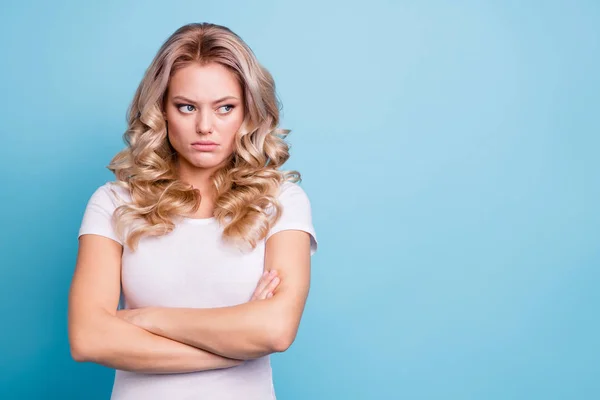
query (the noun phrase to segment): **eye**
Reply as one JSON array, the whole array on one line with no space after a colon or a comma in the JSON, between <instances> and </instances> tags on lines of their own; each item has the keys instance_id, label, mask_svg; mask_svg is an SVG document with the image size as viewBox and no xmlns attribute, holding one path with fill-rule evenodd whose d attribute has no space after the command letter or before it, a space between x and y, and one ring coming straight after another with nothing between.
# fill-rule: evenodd
<instances>
[{"instance_id":1,"label":"eye","mask_svg":"<svg viewBox=\"0 0 600 400\"><path fill-rule=\"evenodd\" d=\"M192 105L188 104L176 104L176 106L179 110L185 114L188 114L194 111L195 109L196 108Z\"/></svg>"},{"instance_id":2,"label":"eye","mask_svg":"<svg viewBox=\"0 0 600 400\"><path fill-rule=\"evenodd\" d=\"M234 106L230 104L227 105L225 105L218 108L221 109L228 107L229 109L224 112L219 112L222 114L226 114L232 111L235 106Z\"/></svg>"}]
</instances>

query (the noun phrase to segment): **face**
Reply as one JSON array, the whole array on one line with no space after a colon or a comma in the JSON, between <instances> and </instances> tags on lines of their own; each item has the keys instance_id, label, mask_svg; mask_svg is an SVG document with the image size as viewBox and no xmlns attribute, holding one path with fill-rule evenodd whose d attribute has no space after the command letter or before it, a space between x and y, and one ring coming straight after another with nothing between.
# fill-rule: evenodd
<instances>
[{"instance_id":1,"label":"face","mask_svg":"<svg viewBox=\"0 0 600 400\"><path fill-rule=\"evenodd\" d=\"M168 137L172 146L178 153L179 167L187 173L202 170L212 170L221 166L233 152L235 135L243 122L244 116L242 97L242 88L233 72L218 63L210 63L202 66L194 63L176 71L170 80L165 103L164 113L168 126Z\"/></svg>"}]
</instances>

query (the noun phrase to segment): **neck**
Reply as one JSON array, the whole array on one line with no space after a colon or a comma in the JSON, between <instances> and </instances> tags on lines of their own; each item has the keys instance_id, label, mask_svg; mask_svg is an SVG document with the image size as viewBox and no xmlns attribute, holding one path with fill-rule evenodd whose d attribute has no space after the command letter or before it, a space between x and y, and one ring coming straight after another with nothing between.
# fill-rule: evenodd
<instances>
[{"instance_id":1,"label":"neck","mask_svg":"<svg viewBox=\"0 0 600 400\"><path fill-rule=\"evenodd\" d=\"M179 179L184 182L191 185L200 191L201 195L211 197L214 195L214 189L211 178L216 171L222 167L220 165L210 168L202 168L196 167L184 161L177 162L177 171Z\"/></svg>"}]
</instances>

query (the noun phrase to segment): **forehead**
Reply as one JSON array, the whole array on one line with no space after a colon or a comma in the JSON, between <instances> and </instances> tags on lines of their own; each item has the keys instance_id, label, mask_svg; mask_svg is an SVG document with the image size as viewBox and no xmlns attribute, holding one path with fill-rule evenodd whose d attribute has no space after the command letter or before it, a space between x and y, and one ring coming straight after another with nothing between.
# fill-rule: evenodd
<instances>
[{"instance_id":1,"label":"forehead","mask_svg":"<svg viewBox=\"0 0 600 400\"><path fill-rule=\"evenodd\" d=\"M200 101L209 101L229 95L241 98L241 87L234 73L224 66L217 63L209 63L205 65L201 65L197 63L193 63L177 70L170 79L169 86L169 96L183 96Z\"/></svg>"}]
</instances>

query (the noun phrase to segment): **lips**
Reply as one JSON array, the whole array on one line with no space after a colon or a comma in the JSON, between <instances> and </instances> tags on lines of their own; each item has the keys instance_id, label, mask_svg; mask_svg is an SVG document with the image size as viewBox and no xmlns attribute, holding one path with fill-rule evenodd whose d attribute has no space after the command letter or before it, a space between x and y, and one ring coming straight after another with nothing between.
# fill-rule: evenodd
<instances>
[{"instance_id":1,"label":"lips","mask_svg":"<svg viewBox=\"0 0 600 400\"><path fill-rule=\"evenodd\" d=\"M198 141L191 144L191 147L196 150L203 152L209 152L215 150L218 146L218 144L214 142L210 141Z\"/></svg>"},{"instance_id":2,"label":"lips","mask_svg":"<svg viewBox=\"0 0 600 400\"><path fill-rule=\"evenodd\" d=\"M192 145L217 145L217 143L211 141L205 140L201 140L203 141L197 141L192 143Z\"/></svg>"}]
</instances>

